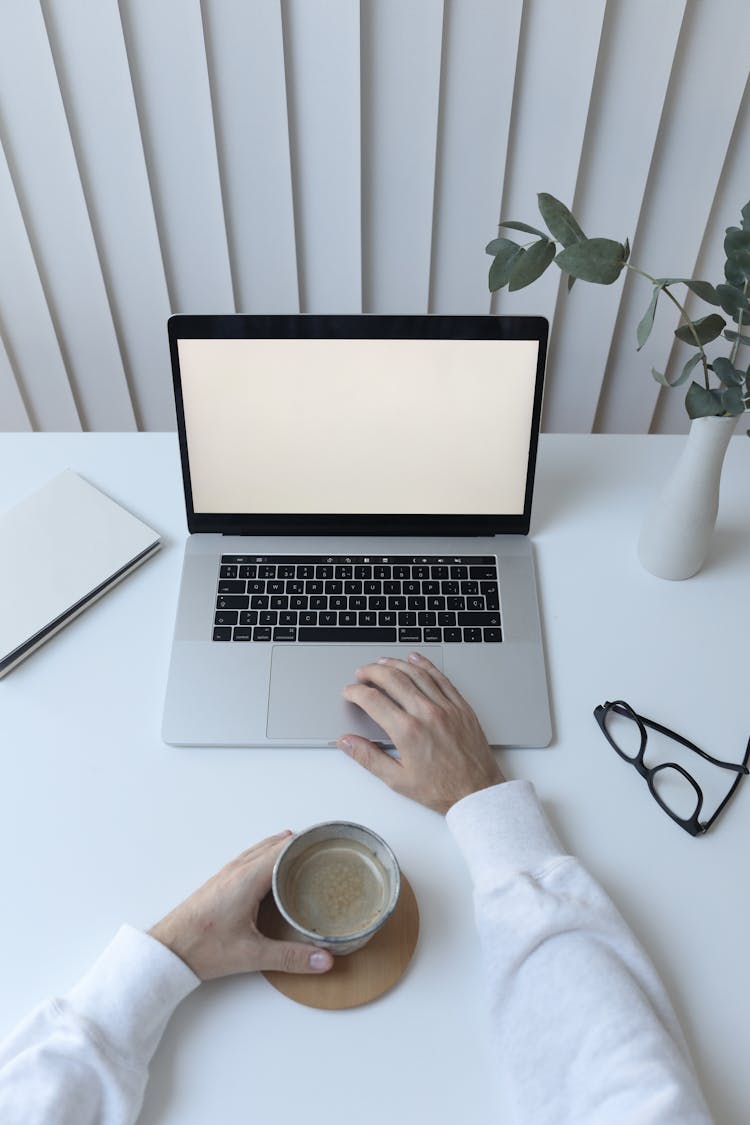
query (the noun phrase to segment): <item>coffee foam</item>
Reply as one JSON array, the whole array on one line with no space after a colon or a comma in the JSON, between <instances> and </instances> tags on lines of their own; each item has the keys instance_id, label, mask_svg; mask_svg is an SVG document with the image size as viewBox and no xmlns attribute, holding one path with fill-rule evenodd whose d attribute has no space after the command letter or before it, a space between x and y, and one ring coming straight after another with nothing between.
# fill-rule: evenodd
<instances>
[{"instance_id":1,"label":"coffee foam","mask_svg":"<svg viewBox=\"0 0 750 1125\"><path fill-rule=\"evenodd\" d=\"M374 923L387 905L389 897L389 882L385 868L369 848L352 839L330 839L311 845L291 863L286 879L284 896L289 913L302 928L325 937L345 936L366 930Z\"/></svg>"}]
</instances>

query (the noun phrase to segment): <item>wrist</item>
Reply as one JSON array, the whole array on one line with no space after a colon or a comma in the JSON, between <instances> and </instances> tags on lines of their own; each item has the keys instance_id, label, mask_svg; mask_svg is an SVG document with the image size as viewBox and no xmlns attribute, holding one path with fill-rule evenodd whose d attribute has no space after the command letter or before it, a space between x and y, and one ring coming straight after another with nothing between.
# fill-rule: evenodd
<instances>
[{"instance_id":1,"label":"wrist","mask_svg":"<svg viewBox=\"0 0 750 1125\"><path fill-rule=\"evenodd\" d=\"M149 936L160 942L185 964L200 980L204 979L196 963L196 959L191 948L191 943L187 937L168 915L152 927L148 932Z\"/></svg>"}]
</instances>

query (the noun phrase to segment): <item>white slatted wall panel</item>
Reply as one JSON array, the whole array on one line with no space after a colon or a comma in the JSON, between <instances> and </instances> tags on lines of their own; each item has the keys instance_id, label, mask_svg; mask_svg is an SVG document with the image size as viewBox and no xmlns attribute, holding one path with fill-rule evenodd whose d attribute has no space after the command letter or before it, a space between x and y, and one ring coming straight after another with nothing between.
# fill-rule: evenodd
<instances>
[{"instance_id":1,"label":"white slatted wall panel","mask_svg":"<svg viewBox=\"0 0 750 1125\"><path fill-rule=\"evenodd\" d=\"M174 420L165 323L170 311L541 312L553 323L544 428L565 431L684 431L684 391L660 392L649 367L678 371L685 350L674 345L675 318L664 302L647 348L636 354L633 333L649 297L648 284L632 277L609 288L579 284L568 294L555 267L527 291L489 296L485 248L502 216L539 224L536 192L551 191L573 207L587 234L632 239L632 260L650 272L722 278L722 232L750 196L750 28L744 0L336 0L4 0L0 7L0 430L172 429Z\"/></svg>"}]
</instances>

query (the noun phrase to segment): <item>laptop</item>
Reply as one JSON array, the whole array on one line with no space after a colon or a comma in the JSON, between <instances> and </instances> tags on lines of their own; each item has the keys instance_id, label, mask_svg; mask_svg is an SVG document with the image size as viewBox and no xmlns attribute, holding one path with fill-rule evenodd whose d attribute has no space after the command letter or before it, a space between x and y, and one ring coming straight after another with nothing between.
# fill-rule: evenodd
<instances>
[{"instance_id":1,"label":"laptop","mask_svg":"<svg viewBox=\"0 0 750 1125\"><path fill-rule=\"evenodd\" d=\"M540 316L364 315L175 315L168 324L188 529L161 732L168 745L324 747L351 731L388 746L389 735L341 694L357 668L381 657L421 652L443 670L472 704L493 746L546 746L551 738L550 709L529 526L540 418L548 325Z\"/></svg>"}]
</instances>

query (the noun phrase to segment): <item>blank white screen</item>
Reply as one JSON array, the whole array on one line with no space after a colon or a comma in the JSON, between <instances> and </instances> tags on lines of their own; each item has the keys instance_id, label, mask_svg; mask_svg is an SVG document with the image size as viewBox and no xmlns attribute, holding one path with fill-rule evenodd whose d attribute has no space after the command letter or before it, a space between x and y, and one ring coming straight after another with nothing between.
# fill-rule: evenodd
<instances>
[{"instance_id":1,"label":"blank white screen","mask_svg":"<svg viewBox=\"0 0 750 1125\"><path fill-rule=\"evenodd\" d=\"M178 344L189 463L195 513L519 515L523 513L538 350L537 341L345 339L179 339Z\"/></svg>"}]
</instances>

